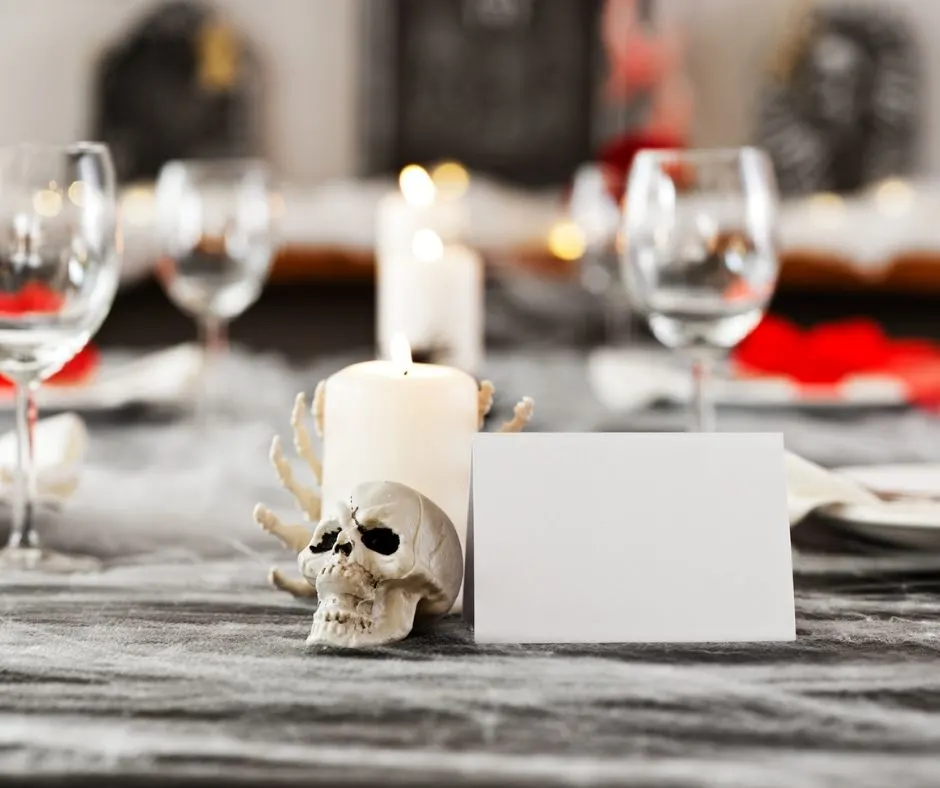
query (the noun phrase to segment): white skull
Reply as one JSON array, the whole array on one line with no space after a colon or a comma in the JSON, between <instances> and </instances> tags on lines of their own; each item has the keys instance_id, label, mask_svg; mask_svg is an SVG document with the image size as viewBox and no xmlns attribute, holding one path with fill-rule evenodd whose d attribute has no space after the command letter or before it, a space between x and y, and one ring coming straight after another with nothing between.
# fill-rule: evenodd
<instances>
[{"instance_id":1,"label":"white skull","mask_svg":"<svg viewBox=\"0 0 940 788\"><path fill-rule=\"evenodd\" d=\"M352 493L348 502L337 503L320 521L307 548L297 557L301 572L316 589L319 602L307 643L347 647L377 645L401 640L410 633L416 617L443 616L453 605L463 578L462 554L456 530L447 515L432 501L411 488L395 482L370 482L359 485Z\"/></svg>"}]
</instances>

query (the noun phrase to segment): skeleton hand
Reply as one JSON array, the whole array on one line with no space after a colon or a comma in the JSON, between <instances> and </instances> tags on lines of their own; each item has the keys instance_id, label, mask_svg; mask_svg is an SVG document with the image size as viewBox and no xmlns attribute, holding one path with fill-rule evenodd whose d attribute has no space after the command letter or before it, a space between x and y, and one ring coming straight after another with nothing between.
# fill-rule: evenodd
<instances>
[{"instance_id":1,"label":"skeleton hand","mask_svg":"<svg viewBox=\"0 0 940 788\"><path fill-rule=\"evenodd\" d=\"M322 484L322 465L314 453L309 433L304 422L304 418L307 408L304 393L299 393L295 399L295 403L291 418L291 423L293 431L295 449L300 457L305 460L311 469L318 484Z\"/></svg>"},{"instance_id":2,"label":"skeleton hand","mask_svg":"<svg viewBox=\"0 0 940 788\"><path fill-rule=\"evenodd\" d=\"M302 485L295 480L290 464L284 456L280 438L276 435L272 443L270 457L282 485L294 496L306 519L312 522L319 520L321 505L320 498L316 492ZM302 393L297 395L291 419L293 431L293 443L298 455L306 462L318 484L322 481L322 465L314 453L310 436L304 420L307 408L305 397ZM320 399L322 404L322 393Z\"/></svg>"},{"instance_id":3,"label":"skeleton hand","mask_svg":"<svg viewBox=\"0 0 940 788\"><path fill-rule=\"evenodd\" d=\"M288 593L297 598L314 598L317 596L315 587L310 585L305 579L292 579L285 576L276 568L272 568L269 573L269 582L277 589Z\"/></svg>"},{"instance_id":4,"label":"skeleton hand","mask_svg":"<svg viewBox=\"0 0 940 788\"><path fill-rule=\"evenodd\" d=\"M480 381L478 396L478 422L479 428L483 427L485 418L492 408L494 396L494 387L492 383L487 380Z\"/></svg>"},{"instance_id":5,"label":"skeleton hand","mask_svg":"<svg viewBox=\"0 0 940 788\"><path fill-rule=\"evenodd\" d=\"M258 504L255 508L253 514L256 523L266 532L276 537L287 547L297 552L304 550L313 535L308 529L300 525L284 525L275 514L262 504Z\"/></svg>"},{"instance_id":6,"label":"skeleton hand","mask_svg":"<svg viewBox=\"0 0 940 788\"><path fill-rule=\"evenodd\" d=\"M280 438L276 435L272 442L270 457L282 486L291 493L308 521L314 522L319 521L321 501L316 492L298 483L294 478L290 464L284 456Z\"/></svg>"},{"instance_id":7,"label":"skeleton hand","mask_svg":"<svg viewBox=\"0 0 940 788\"><path fill-rule=\"evenodd\" d=\"M259 503L254 510L254 518L264 531L271 534L277 538L287 547L298 552L305 549L312 535L306 528L300 525L285 525L268 509ZM272 568L269 572L269 582L276 588L299 598L309 598L317 596L315 590L306 580L289 578L284 575L276 568Z\"/></svg>"},{"instance_id":8,"label":"skeleton hand","mask_svg":"<svg viewBox=\"0 0 940 788\"><path fill-rule=\"evenodd\" d=\"M272 442L270 458L281 483L294 497L306 520L316 522L320 519L321 500L317 492L297 482L290 464L284 455L280 438L276 435ZM266 507L260 504L255 507L254 518L264 531L278 538L283 544L296 552L304 551L312 536L311 530L301 525L286 525ZM322 482L322 465L314 452L311 439L304 420L307 412L306 399L302 393L297 395L291 417L294 447L298 455L306 462L318 484ZM268 577L275 587L299 597L315 597L315 590L305 581L287 578L274 568ZM316 389L312 411L320 433L322 434L322 421L324 384L321 380Z\"/></svg>"},{"instance_id":9,"label":"skeleton hand","mask_svg":"<svg viewBox=\"0 0 940 788\"><path fill-rule=\"evenodd\" d=\"M530 397L525 397L517 403L514 409L514 417L502 425L499 432L504 433L521 432L530 421L534 413L534 402Z\"/></svg>"},{"instance_id":10,"label":"skeleton hand","mask_svg":"<svg viewBox=\"0 0 940 788\"><path fill-rule=\"evenodd\" d=\"M315 391L311 410L317 435L322 439L324 434L325 400L325 390L326 380L321 380L317 385Z\"/></svg>"}]
</instances>

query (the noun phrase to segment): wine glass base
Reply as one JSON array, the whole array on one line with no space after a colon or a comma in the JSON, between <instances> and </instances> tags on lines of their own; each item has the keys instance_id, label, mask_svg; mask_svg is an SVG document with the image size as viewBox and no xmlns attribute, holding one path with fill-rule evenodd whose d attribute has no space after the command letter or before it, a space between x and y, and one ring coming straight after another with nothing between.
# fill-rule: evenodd
<instances>
[{"instance_id":1,"label":"wine glass base","mask_svg":"<svg viewBox=\"0 0 940 788\"><path fill-rule=\"evenodd\" d=\"M91 556L66 554L45 548L31 547L6 547L0 551L0 574L6 570L25 571L35 571L59 574L90 573L101 571L103 565L101 561Z\"/></svg>"}]
</instances>

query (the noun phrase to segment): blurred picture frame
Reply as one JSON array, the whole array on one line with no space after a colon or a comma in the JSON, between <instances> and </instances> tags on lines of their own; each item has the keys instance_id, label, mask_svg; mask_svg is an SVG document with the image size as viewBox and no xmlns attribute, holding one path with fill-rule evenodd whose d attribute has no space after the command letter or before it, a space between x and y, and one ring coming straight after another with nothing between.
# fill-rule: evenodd
<instances>
[{"instance_id":1,"label":"blurred picture frame","mask_svg":"<svg viewBox=\"0 0 940 788\"><path fill-rule=\"evenodd\" d=\"M363 175L391 174L408 163L456 159L469 168L518 185L536 187L563 184L609 132L602 88L605 66L598 30L602 0L434 0L391 0L362 6L365 59L362 66L360 118Z\"/></svg>"}]
</instances>

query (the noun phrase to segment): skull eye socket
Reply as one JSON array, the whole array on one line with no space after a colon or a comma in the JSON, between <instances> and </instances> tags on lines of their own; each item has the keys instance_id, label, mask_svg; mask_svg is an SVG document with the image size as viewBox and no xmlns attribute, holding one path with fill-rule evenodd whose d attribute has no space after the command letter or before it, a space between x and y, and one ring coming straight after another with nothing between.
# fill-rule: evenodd
<instances>
[{"instance_id":1,"label":"skull eye socket","mask_svg":"<svg viewBox=\"0 0 940 788\"><path fill-rule=\"evenodd\" d=\"M324 553L329 551L334 547L339 533L339 528L326 532L322 535L318 543L314 545L310 545L309 549L311 553Z\"/></svg>"},{"instance_id":2,"label":"skull eye socket","mask_svg":"<svg viewBox=\"0 0 940 788\"><path fill-rule=\"evenodd\" d=\"M360 532L363 545L367 548L383 555L392 555L398 550L400 543L399 537L394 531L387 527L383 526L377 526L367 529L360 527Z\"/></svg>"}]
</instances>

